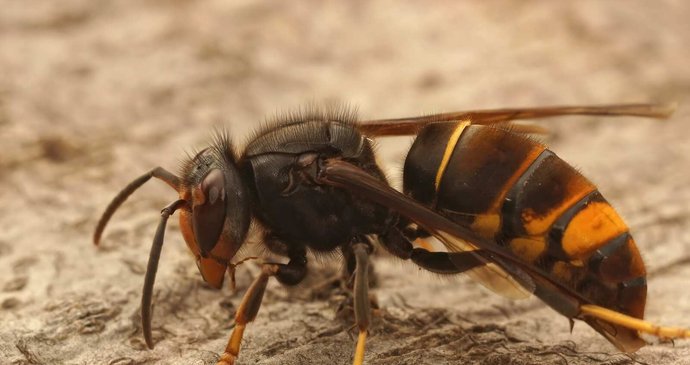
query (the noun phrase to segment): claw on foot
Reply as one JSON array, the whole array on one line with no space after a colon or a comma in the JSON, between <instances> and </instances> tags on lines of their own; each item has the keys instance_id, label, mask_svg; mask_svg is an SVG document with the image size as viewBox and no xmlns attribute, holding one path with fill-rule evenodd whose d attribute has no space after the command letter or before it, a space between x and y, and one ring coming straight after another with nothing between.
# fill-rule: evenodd
<instances>
[{"instance_id":1,"label":"claw on foot","mask_svg":"<svg viewBox=\"0 0 690 365\"><path fill-rule=\"evenodd\" d=\"M229 353L225 352L221 357L217 363L216 365L234 365L235 363L236 357L233 355Z\"/></svg>"}]
</instances>

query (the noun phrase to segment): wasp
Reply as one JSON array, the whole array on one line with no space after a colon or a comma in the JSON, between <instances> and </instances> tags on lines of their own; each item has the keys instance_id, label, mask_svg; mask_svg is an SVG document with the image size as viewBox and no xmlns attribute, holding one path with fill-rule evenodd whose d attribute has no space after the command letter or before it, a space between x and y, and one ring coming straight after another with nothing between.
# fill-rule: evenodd
<instances>
[{"instance_id":1,"label":"wasp","mask_svg":"<svg viewBox=\"0 0 690 365\"><path fill-rule=\"evenodd\" d=\"M185 162L178 176L158 166L130 183L109 203L95 230L94 241L97 245L111 216L134 191L155 176L177 191L179 198L163 208L149 256L141 303L143 335L149 348L154 348L151 330L151 298L168 217L177 211L183 237L195 259L204 282L220 289L227 271L232 278L252 220L262 225L263 243L271 253L286 257L287 263L262 262L261 271L247 290L237 310L234 329L217 365L235 364L246 326L257 317L268 280L273 277L286 286L300 283L308 273L307 253L341 252L352 280L352 290L356 327L359 331L353 365L363 365L371 313L368 291L368 264L375 245L430 272L451 275L466 273L498 293L514 298L534 295L573 323L575 319L585 321L621 351L632 352L646 344L639 334L646 333L665 339L690 337L689 330L654 325L643 320L647 288L644 262L626 224L592 183L545 146L527 135L541 130L533 125L515 124L515 120L571 115L627 116L666 118L673 112L672 106L652 104L528 108L468 111L398 119L358 121L354 113L344 108L330 110L314 108L280 118L257 132L241 152L235 149L227 132L220 132L210 145ZM417 135L404 163L402 193L391 187L376 161L371 136ZM429 237L437 238L447 250L434 251L414 243Z\"/></svg>"}]
</instances>

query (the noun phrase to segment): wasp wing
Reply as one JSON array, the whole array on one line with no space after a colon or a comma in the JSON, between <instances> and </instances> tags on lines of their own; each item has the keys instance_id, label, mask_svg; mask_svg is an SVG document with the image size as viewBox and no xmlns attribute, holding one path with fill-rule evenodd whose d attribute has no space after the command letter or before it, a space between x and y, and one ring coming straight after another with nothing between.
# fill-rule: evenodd
<instances>
[{"instance_id":1,"label":"wasp wing","mask_svg":"<svg viewBox=\"0 0 690 365\"><path fill-rule=\"evenodd\" d=\"M508 272L502 266L510 265L506 263L499 265L492 261L494 259L487 257L484 265L472 269L465 272L466 274L489 290L508 298L513 299L523 299L531 296L535 288L534 284L530 277L524 272L516 267L512 266ZM470 252L474 251L479 255L484 255L478 247L462 239L442 231L431 231L430 233L440 241L449 250L455 252Z\"/></svg>"},{"instance_id":2,"label":"wasp wing","mask_svg":"<svg viewBox=\"0 0 690 365\"><path fill-rule=\"evenodd\" d=\"M469 120L474 124L484 124L484 125L508 122L513 120L532 119L572 115L615 116L634 116L647 118L666 119L675 111L676 104L615 104L613 105L587 106L567 106L537 107L479 110L473 110L436 114L416 117L372 120L360 122L359 128L365 135L378 136L415 135L422 128L430 123L454 121Z\"/></svg>"},{"instance_id":3,"label":"wasp wing","mask_svg":"<svg viewBox=\"0 0 690 365\"><path fill-rule=\"evenodd\" d=\"M485 264L468 271L471 276L488 288L510 298L523 298L530 295L536 288L535 284L530 275L520 266L525 264L509 252L505 252L493 243L477 236L473 232L450 221L437 213L430 210L400 193L358 167L341 160L333 159L326 161L325 167L317 178L320 182L347 189L358 195L364 197L401 213L420 225L439 240L451 252L475 252L477 259ZM463 267L462 263L458 263L458 267Z\"/></svg>"}]
</instances>

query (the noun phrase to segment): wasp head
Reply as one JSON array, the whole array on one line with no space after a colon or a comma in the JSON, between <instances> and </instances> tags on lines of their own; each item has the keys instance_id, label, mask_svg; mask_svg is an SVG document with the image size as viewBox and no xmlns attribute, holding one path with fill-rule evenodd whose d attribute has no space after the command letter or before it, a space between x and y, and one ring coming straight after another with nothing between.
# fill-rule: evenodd
<instances>
[{"instance_id":1,"label":"wasp head","mask_svg":"<svg viewBox=\"0 0 690 365\"><path fill-rule=\"evenodd\" d=\"M180 198L186 201L187 208L180 213L180 222L183 235L188 246L197 259L197 263L204 280L214 287L221 287L226 268L245 240L250 222L249 195L240 174L232 146L227 133L217 133L212 144L182 164Z\"/></svg>"}]
</instances>

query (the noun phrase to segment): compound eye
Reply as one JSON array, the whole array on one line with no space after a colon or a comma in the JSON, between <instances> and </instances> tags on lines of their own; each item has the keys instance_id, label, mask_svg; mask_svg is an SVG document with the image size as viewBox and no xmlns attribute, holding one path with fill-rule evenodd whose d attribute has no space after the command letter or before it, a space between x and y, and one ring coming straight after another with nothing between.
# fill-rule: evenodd
<instances>
[{"instance_id":1,"label":"compound eye","mask_svg":"<svg viewBox=\"0 0 690 365\"><path fill-rule=\"evenodd\" d=\"M225 178L223 172L218 169L212 169L193 190L192 221L194 236L202 256L207 257L209 252L214 248L218 241L223 230L226 216L226 201Z\"/></svg>"}]
</instances>

